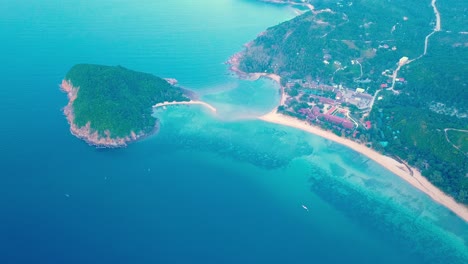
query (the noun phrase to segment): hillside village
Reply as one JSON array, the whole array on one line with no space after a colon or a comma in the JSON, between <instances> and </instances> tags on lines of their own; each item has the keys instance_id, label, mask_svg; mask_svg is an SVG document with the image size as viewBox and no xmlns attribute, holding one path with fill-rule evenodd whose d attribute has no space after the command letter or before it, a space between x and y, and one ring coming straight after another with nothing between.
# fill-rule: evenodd
<instances>
[{"instance_id":1,"label":"hillside village","mask_svg":"<svg viewBox=\"0 0 468 264\"><path fill-rule=\"evenodd\" d=\"M283 92L282 103L277 112L297 118L368 146L389 156L400 159L417 168L430 181L463 203L468 204L468 166L467 121L467 92L466 64L468 35L463 13L465 6L461 1L402 1L394 2L371 0L349 1L261 0L268 2L291 5L299 9L299 16L268 29L247 45L239 60L239 70L246 73L258 73L280 76Z\"/></svg>"},{"instance_id":2,"label":"hillside village","mask_svg":"<svg viewBox=\"0 0 468 264\"><path fill-rule=\"evenodd\" d=\"M369 121L365 121L372 109L375 100L382 100L383 96L379 95L379 91L388 90L393 80L389 78L387 82L379 84L379 90L373 95L369 94L367 90L359 87L352 89L336 84L331 85L327 84L322 84L319 80L293 79L287 80L283 88L285 97L284 104L277 109L284 114L290 115L313 124L318 125L325 129L334 131L337 135L349 137L359 140L360 134L372 128L372 123ZM404 84L405 78L397 78L396 82ZM382 140L381 144L384 148L387 143ZM383 75L389 73L385 72Z\"/></svg>"}]
</instances>

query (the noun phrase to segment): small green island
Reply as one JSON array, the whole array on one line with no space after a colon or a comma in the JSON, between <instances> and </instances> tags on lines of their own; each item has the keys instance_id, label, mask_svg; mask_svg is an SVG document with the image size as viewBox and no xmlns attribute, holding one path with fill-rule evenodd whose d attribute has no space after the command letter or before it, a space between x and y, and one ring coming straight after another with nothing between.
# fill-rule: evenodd
<instances>
[{"instance_id":1,"label":"small green island","mask_svg":"<svg viewBox=\"0 0 468 264\"><path fill-rule=\"evenodd\" d=\"M139 139L156 131L158 127L157 119L152 116L153 106L166 102L189 102L190 98L185 95L183 89L174 86L175 80L170 79L166 80L150 74L130 70L120 66L108 66L88 64L77 64L70 69L61 84L62 90L68 94L69 102L64 109L64 113L69 123L72 134L92 145L99 147L123 147L128 143Z\"/></svg>"}]
</instances>

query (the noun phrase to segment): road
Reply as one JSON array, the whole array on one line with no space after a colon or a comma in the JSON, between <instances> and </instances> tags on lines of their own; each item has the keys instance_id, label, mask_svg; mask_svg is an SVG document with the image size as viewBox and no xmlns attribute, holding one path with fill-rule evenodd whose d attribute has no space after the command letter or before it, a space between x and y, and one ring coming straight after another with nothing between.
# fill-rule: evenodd
<instances>
[{"instance_id":1,"label":"road","mask_svg":"<svg viewBox=\"0 0 468 264\"><path fill-rule=\"evenodd\" d=\"M462 153L466 156L468 156L468 153L463 152L460 148L461 147L459 147L452 143L448 137L448 136L447 132L450 131L456 131L461 132L468 133L468 130L457 129L451 128L445 128L444 131L447 142L450 144L456 149Z\"/></svg>"},{"instance_id":2,"label":"road","mask_svg":"<svg viewBox=\"0 0 468 264\"><path fill-rule=\"evenodd\" d=\"M425 37L424 52L418 57L414 59L410 60L403 64L398 64L398 66L395 70L392 76L392 83L391 87L387 89L392 91L395 93L397 93L394 89L395 84L398 77L398 73L402 66L407 65L417 60L418 60L427 54L427 53L429 42L430 37L434 34L439 31L441 31L441 18L440 13L437 8L436 3L437 0L432 0L431 4L433 8L436 21L435 26L432 32Z\"/></svg>"}]
</instances>

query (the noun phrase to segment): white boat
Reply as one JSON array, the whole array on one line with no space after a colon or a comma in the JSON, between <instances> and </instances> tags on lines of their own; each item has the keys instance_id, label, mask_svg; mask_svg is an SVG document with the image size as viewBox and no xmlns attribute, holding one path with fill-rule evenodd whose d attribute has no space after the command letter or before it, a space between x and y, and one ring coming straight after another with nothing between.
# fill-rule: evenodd
<instances>
[{"instance_id":1,"label":"white boat","mask_svg":"<svg viewBox=\"0 0 468 264\"><path fill-rule=\"evenodd\" d=\"M309 211L308 207L304 205L302 205L302 208L306 210L307 211Z\"/></svg>"}]
</instances>

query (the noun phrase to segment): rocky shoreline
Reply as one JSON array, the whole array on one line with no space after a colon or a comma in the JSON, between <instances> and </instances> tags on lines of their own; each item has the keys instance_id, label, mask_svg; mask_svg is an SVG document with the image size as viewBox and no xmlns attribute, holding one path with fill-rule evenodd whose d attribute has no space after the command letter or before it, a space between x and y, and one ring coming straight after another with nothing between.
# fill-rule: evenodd
<instances>
[{"instance_id":1,"label":"rocky shoreline","mask_svg":"<svg viewBox=\"0 0 468 264\"><path fill-rule=\"evenodd\" d=\"M244 51L241 51L231 56L227 62L226 63L226 64L230 65L229 70L234 73L239 77L243 79L252 79L252 78L251 74L245 72L239 69L239 67L240 61L244 54Z\"/></svg>"},{"instance_id":2,"label":"rocky shoreline","mask_svg":"<svg viewBox=\"0 0 468 264\"><path fill-rule=\"evenodd\" d=\"M246 51L241 51L228 58L230 59L225 63L231 66L228 69L242 79L254 81L260 79L258 78L264 77L269 78L278 83L280 87L281 95L280 105L284 105L286 99L284 91L284 87L281 82L281 78L278 74L270 73L248 73L243 71L239 68L240 62ZM249 48L254 42L250 42L243 46ZM266 33L265 32L259 33L259 36Z\"/></svg>"},{"instance_id":3,"label":"rocky shoreline","mask_svg":"<svg viewBox=\"0 0 468 264\"><path fill-rule=\"evenodd\" d=\"M73 109L73 103L77 96L80 87L74 87L71 82L66 80L62 80L60 87L63 92L67 93L69 101L67 105L63 108L63 112L67 120L70 125L70 132L75 136L85 141L90 145L100 148L115 148L126 147L128 143L141 139L149 135L142 132L137 134L133 130L128 136L124 137L111 138L109 130L104 132L105 136L100 135L99 133L91 128L91 123L87 122L86 126L79 127L74 123L75 117ZM152 132L153 133L157 130L158 126L155 123L155 127Z\"/></svg>"},{"instance_id":4,"label":"rocky shoreline","mask_svg":"<svg viewBox=\"0 0 468 264\"><path fill-rule=\"evenodd\" d=\"M245 54L245 51L240 51L229 58L229 60L225 63L230 66L229 69L231 72L235 73L238 77L242 79L254 81L258 79L263 76L269 77L267 76L270 74L262 73L252 73L244 72L244 71L240 69L239 65L242 58ZM245 48L249 48L252 43L253 42L250 42L243 46L245 46Z\"/></svg>"}]
</instances>

